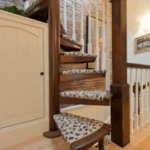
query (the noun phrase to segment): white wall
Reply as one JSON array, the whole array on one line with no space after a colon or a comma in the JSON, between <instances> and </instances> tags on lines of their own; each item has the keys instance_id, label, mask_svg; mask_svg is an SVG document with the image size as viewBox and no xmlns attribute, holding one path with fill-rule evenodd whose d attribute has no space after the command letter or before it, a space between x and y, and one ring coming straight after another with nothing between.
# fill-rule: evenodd
<instances>
[{"instance_id":1,"label":"white wall","mask_svg":"<svg viewBox=\"0 0 150 150\"><path fill-rule=\"evenodd\" d=\"M150 33L150 28L146 31L142 31L140 28L144 25L148 23L150 24L150 0L128 0L127 3L127 62L130 63L134 63L150 65L150 51L148 52L136 54L134 54L134 39L136 38ZM135 83L136 79L136 73L134 68L133 73L133 83ZM130 83L130 71L128 68L128 83ZM139 68L138 80L140 83L140 77L141 71ZM144 77L144 83L142 84L145 84L145 69L143 73ZM145 89L144 92L144 106L145 108ZM133 104L134 106L134 103Z\"/></svg>"},{"instance_id":2,"label":"white wall","mask_svg":"<svg viewBox=\"0 0 150 150\"><path fill-rule=\"evenodd\" d=\"M141 31L140 28L144 22L141 20L147 21L148 20L150 21L150 0L128 0L127 3L127 60L128 62L144 64L150 65L150 52L143 53L137 54L135 56L134 51L134 39L137 37L145 35L150 33L150 28L146 31ZM146 16L149 16L145 19L144 19Z\"/></svg>"}]
</instances>

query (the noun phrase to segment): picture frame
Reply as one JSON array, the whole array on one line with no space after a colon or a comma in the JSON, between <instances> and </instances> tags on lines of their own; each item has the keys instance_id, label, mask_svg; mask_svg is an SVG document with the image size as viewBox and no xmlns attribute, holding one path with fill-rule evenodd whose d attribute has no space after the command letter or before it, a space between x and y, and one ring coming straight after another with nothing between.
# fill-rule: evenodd
<instances>
[{"instance_id":1,"label":"picture frame","mask_svg":"<svg viewBox=\"0 0 150 150\"><path fill-rule=\"evenodd\" d=\"M141 36L134 39L134 54L139 54L143 53L148 52L150 51L150 34L146 34L146 35Z\"/></svg>"}]
</instances>

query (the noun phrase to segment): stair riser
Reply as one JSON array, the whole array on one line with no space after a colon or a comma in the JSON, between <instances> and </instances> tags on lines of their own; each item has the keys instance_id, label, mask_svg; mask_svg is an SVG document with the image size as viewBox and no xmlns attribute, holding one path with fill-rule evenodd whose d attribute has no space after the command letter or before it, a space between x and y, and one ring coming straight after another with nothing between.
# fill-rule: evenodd
<instances>
[{"instance_id":1,"label":"stair riser","mask_svg":"<svg viewBox=\"0 0 150 150\"><path fill-rule=\"evenodd\" d=\"M59 100L60 104L81 104L85 105L83 104L90 105L97 105L110 106L110 101L99 101L95 100L81 99L75 98L61 97L59 95Z\"/></svg>"},{"instance_id":2,"label":"stair riser","mask_svg":"<svg viewBox=\"0 0 150 150\"><path fill-rule=\"evenodd\" d=\"M96 58L84 57L78 57L68 56L60 55L60 63L63 64L76 63L86 63L95 62Z\"/></svg>"},{"instance_id":3,"label":"stair riser","mask_svg":"<svg viewBox=\"0 0 150 150\"><path fill-rule=\"evenodd\" d=\"M60 41L60 43L61 47L65 48L66 51L80 51L81 49L81 47L65 39L64 40L61 36Z\"/></svg>"},{"instance_id":4,"label":"stair riser","mask_svg":"<svg viewBox=\"0 0 150 150\"><path fill-rule=\"evenodd\" d=\"M102 74L87 74L73 75L75 74L69 75L60 75L60 82L68 82L78 80L83 80L93 78L105 77L105 73L100 73Z\"/></svg>"},{"instance_id":5,"label":"stair riser","mask_svg":"<svg viewBox=\"0 0 150 150\"><path fill-rule=\"evenodd\" d=\"M43 10L48 7L49 3L47 0L44 0L40 3L33 9L26 14L27 16L28 17L32 17L30 16L35 15L39 12Z\"/></svg>"}]
</instances>

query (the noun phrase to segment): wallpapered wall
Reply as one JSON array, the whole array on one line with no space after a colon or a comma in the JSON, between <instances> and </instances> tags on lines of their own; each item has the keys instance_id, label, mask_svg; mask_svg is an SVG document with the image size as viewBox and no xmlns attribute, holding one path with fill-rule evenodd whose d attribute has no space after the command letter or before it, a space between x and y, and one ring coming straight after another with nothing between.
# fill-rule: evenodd
<instances>
[{"instance_id":1,"label":"wallpapered wall","mask_svg":"<svg viewBox=\"0 0 150 150\"><path fill-rule=\"evenodd\" d=\"M105 77L101 77L99 78L84 80L76 81L65 83L61 83L60 88L62 90L76 90L74 89L83 90L90 90L104 89L105 91ZM76 7L75 11L76 15L76 35L77 41L80 41L81 31L81 4L81 0L78 1L80 2L76 3L75 2ZM72 36L72 19L73 13L72 0L68 0L66 9L67 9L67 33L71 38ZM89 0L84 0L84 32L85 50L86 53L86 31L87 27L86 18L89 13ZM86 68L86 64L70 64L68 65L62 65L61 70L82 69L84 69ZM112 21L111 16L112 18L111 11L111 3L110 6L110 46L110 58L112 61L112 44L111 46L112 40L112 31L111 33L112 27ZM96 17L96 5L95 0L92 0L91 6L91 16ZM61 5L60 12L61 10L60 17L63 23L64 21L64 0L61 0L60 7ZM102 4L100 1L99 6L99 20L102 20ZM105 15L107 15L107 4L106 0L105 1ZM112 62L111 64L111 83L112 81ZM61 105L61 107L65 107L69 105Z\"/></svg>"},{"instance_id":2,"label":"wallpapered wall","mask_svg":"<svg viewBox=\"0 0 150 150\"><path fill-rule=\"evenodd\" d=\"M23 9L24 7L24 1L22 0L0 0L0 8L4 8L4 6L17 6L18 9ZM29 0L30 2L30 4L34 2L36 0Z\"/></svg>"}]
</instances>

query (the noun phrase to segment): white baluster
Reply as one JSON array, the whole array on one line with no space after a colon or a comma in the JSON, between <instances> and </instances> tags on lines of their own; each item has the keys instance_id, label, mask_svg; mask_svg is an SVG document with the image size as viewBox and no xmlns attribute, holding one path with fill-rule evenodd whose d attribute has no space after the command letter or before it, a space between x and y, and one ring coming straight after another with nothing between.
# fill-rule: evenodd
<instances>
[{"instance_id":1,"label":"white baluster","mask_svg":"<svg viewBox=\"0 0 150 150\"><path fill-rule=\"evenodd\" d=\"M139 130L139 121L138 108L138 69L136 69L136 91L135 104L135 129L136 131Z\"/></svg>"},{"instance_id":2,"label":"white baluster","mask_svg":"<svg viewBox=\"0 0 150 150\"><path fill-rule=\"evenodd\" d=\"M106 54L105 49L106 51L106 45L105 32L105 0L101 0L103 1L103 12L102 25L102 34L103 32L102 37L102 49L101 58L102 56L101 61L102 61L101 64L101 69L103 69L104 71L105 67L105 62Z\"/></svg>"},{"instance_id":3,"label":"white baluster","mask_svg":"<svg viewBox=\"0 0 150 150\"><path fill-rule=\"evenodd\" d=\"M99 69L99 30L98 26L99 28L98 23L98 3L99 5L98 0L96 0L96 29L95 36L96 42L95 49L95 53L97 56L95 63L95 69Z\"/></svg>"},{"instance_id":4,"label":"white baluster","mask_svg":"<svg viewBox=\"0 0 150 150\"><path fill-rule=\"evenodd\" d=\"M89 30L88 35L88 54L91 54L92 50L91 36L91 0L89 0L89 16L88 21L89 19L88 24L88 32Z\"/></svg>"},{"instance_id":5,"label":"white baluster","mask_svg":"<svg viewBox=\"0 0 150 150\"><path fill-rule=\"evenodd\" d=\"M66 4L66 0L64 0L64 27L67 33L67 13Z\"/></svg>"},{"instance_id":6,"label":"white baluster","mask_svg":"<svg viewBox=\"0 0 150 150\"><path fill-rule=\"evenodd\" d=\"M141 90L140 97L141 95L140 100L140 127L143 127L144 125L144 120L143 116L144 118L143 113L143 69L141 69Z\"/></svg>"},{"instance_id":7,"label":"white baluster","mask_svg":"<svg viewBox=\"0 0 150 150\"><path fill-rule=\"evenodd\" d=\"M76 40L76 36L75 27L75 5L74 1L76 0L73 0L73 32L72 39L75 40Z\"/></svg>"},{"instance_id":8,"label":"white baluster","mask_svg":"<svg viewBox=\"0 0 150 150\"><path fill-rule=\"evenodd\" d=\"M25 0L24 5L24 12L29 6L29 0Z\"/></svg>"},{"instance_id":9,"label":"white baluster","mask_svg":"<svg viewBox=\"0 0 150 150\"><path fill-rule=\"evenodd\" d=\"M84 36L83 38L84 34L84 17L83 8L84 0L82 0L81 5L81 37L80 42L83 46L81 50L81 53L84 53Z\"/></svg>"},{"instance_id":10,"label":"white baluster","mask_svg":"<svg viewBox=\"0 0 150 150\"><path fill-rule=\"evenodd\" d=\"M110 57L109 59L110 51L110 36L109 23L110 23L109 20L110 19L109 12L109 0L107 0L107 31L106 44L107 42L106 47L106 62L105 60L106 64L106 79L105 86L107 91L110 91Z\"/></svg>"},{"instance_id":11,"label":"white baluster","mask_svg":"<svg viewBox=\"0 0 150 150\"><path fill-rule=\"evenodd\" d=\"M146 109L145 112L145 124L148 124L148 85L147 87L148 81L148 69L146 69L146 85L145 83L146 87L146 96L145 109Z\"/></svg>"},{"instance_id":12,"label":"white baluster","mask_svg":"<svg viewBox=\"0 0 150 150\"><path fill-rule=\"evenodd\" d=\"M149 71L149 123L150 121L150 69Z\"/></svg>"},{"instance_id":13,"label":"white baluster","mask_svg":"<svg viewBox=\"0 0 150 150\"><path fill-rule=\"evenodd\" d=\"M130 134L133 134L133 71L131 67L130 74Z\"/></svg>"}]
</instances>

